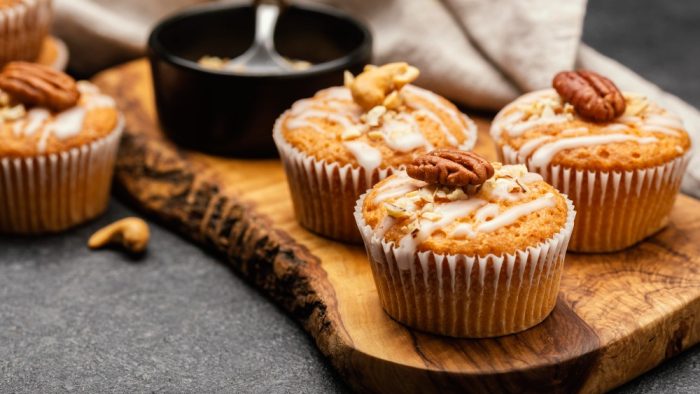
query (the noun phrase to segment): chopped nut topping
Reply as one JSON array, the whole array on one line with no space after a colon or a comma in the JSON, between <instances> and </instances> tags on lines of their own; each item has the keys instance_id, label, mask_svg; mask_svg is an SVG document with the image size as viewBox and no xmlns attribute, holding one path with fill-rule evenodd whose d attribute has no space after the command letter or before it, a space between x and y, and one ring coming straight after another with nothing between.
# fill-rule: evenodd
<instances>
[{"instance_id":1,"label":"chopped nut topping","mask_svg":"<svg viewBox=\"0 0 700 394\"><path fill-rule=\"evenodd\" d=\"M360 137L362 134L360 130L356 128L349 128L345 130L344 130L341 135L341 139L345 141L346 140L354 139Z\"/></svg>"},{"instance_id":2,"label":"chopped nut topping","mask_svg":"<svg viewBox=\"0 0 700 394\"><path fill-rule=\"evenodd\" d=\"M466 193L464 192L462 188L457 188L454 190L446 196L448 200L453 201L462 199L466 199L468 197Z\"/></svg>"},{"instance_id":3,"label":"chopped nut topping","mask_svg":"<svg viewBox=\"0 0 700 394\"><path fill-rule=\"evenodd\" d=\"M26 115L25 108L21 103L12 107L5 107L0 110L0 120L9 120L11 121L19 119Z\"/></svg>"},{"instance_id":4,"label":"chopped nut topping","mask_svg":"<svg viewBox=\"0 0 700 394\"><path fill-rule=\"evenodd\" d=\"M435 221L441 219L441 216L438 214L434 212L425 212L420 216L428 220Z\"/></svg>"},{"instance_id":5,"label":"chopped nut topping","mask_svg":"<svg viewBox=\"0 0 700 394\"><path fill-rule=\"evenodd\" d=\"M403 218L410 217L411 213L406 209L397 205L390 203L384 203L384 206L387 211L387 214L392 217L397 218Z\"/></svg>"},{"instance_id":6,"label":"chopped nut topping","mask_svg":"<svg viewBox=\"0 0 700 394\"><path fill-rule=\"evenodd\" d=\"M645 96L629 94L625 96L627 103L626 109L624 115L627 116L638 116L648 107L649 103Z\"/></svg>"},{"instance_id":7,"label":"chopped nut topping","mask_svg":"<svg viewBox=\"0 0 700 394\"><path fill-rule=\"evenodd\" d=\"M369 110L376 106L383 105L387 105L391 108L400 105L400 95L392 95L404 86L417 78L419 74L418 69L407 64L401 62L388 64L378 67L369 65L365 67L364 71L355 77L345 77L345 86L351 91L354 101L364 109Z\"/></svg>"},{"instance_id":8,"label":"chopped nut topping","mask_svg":"<svg viewBox=\"0 0 700 394\"><path fill-rule=\"evenodd\" d=\"M373 140L382 140L384 137L382 133L378 131L372 131L368 133L368 137Z\"/></svg>"},{"instance_id":9,"label":"chopped nut topping","mask_svg":"<svg viewBox=\"0 0 700 394\"><path fill-rule=\"evenodd\" d=\"M386 107L379 105L381 106L376 106L371 109L366 115L366 121L368 125L374 127L379 125L382 117L387 111Z\"/></svg>"}]
</instances>

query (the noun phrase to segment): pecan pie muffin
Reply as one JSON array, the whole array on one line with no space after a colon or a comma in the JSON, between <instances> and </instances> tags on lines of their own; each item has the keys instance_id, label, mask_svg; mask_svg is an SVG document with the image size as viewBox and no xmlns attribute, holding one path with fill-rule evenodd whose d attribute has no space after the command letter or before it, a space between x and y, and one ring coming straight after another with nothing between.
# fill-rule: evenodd
<instances>
[{"instance_id":1,"label":"pecan pie muffin","mask_svg":"<svg viewBox=\"0 0 700 394\"><path fill-rule=\"evenodd\" d=\"M48 34L51 20L51 0L0 0L0 66L14 60L22 60L35 61L38 57L43 43Z\"/></svg>"},{"instance_id":2,"label":"pecan pie muffin","mask_svg":"<svg viewBox=\"0 0 700 394\"><path fill-rule=\"evenodd\" d=\"M0 232L28 234L59 231L93 218L105 210L108 202L114 161L122 129L122 120L111 98L101 94L95 86L85 81L76 82L70 76L42 65L20 62L10 62L0 73L0 183Z\"/></svg>"},{"instance_id":3,"label":"pecan pie muffin","mask_svg":"<svg viewBox=\"0 0 700 394\"><path fill-rule=\"evenodd\" d=\"M357 198L372 185L409 163L418 155L436 148L457 147L468 150L474 146L476 139L476 125L452 104L436 94L409 84L418 76L418 70L405 63L393 63L379 67L367 66L364 72L355 77L347 72L345 87L334 87L320 91L314 97L298 101L278 119L274 128L273 136L286 170L296 216L301 225L314 232L334 239L351 242L360 242L361 238L355 225L352 214Z\"/></svg>"},{"instance_id":4,"label":"pecan pie muffin","mask_svg":"<svg viewBox=\"0 0 700 394\"><path fill-rule=\"evenodd\" d=\"M355 217L367 250L382 307L394 319L409 326L429 332L456 337L490 337L514 333L536 325L547 317L555 305L566 251L575 216L573 204L537 174L528 172L524 165L504 165L491 163L471 152L437 150L418 158L404 171L399 171L376 185L360 198L356 206Z\"/></svg>"},{"instance_id":5,"label":"pecan pie muffin","mask_svg":"<svg viewBox=\"0 0 700 394\"><path fill-rule=\"evenodd\" d=\"M689 160L691 142L680 118L639 94L620 92L610 80L590 71L560 72L553 80L554 89L538 91L524 95L505 107L494 119L491 130L501 157L505 163L523 163L532 171L540 173L545 180L572 198L578 213L570 247L572 251L591 252L607 252L619 250L634 244L665 226Z\"/></svg>"}]
</instances>

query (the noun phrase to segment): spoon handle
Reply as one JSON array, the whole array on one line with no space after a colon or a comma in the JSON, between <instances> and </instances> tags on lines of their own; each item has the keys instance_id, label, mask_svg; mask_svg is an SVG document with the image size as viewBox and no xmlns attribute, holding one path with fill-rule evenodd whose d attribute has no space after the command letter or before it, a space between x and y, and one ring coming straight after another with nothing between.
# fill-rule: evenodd
<instances>
[{"instance_id":1,"label":"spoon handle","mask_svg":"<svg viewBox=\"0 0 700 394\"><path fill-rule=\"evenodd\" d=\"M279 1L274 3L262 1L258 1L256 7L255 41L256 44L264 47L269 50L274 50L274 34L275 28L280 11L280 5Z\"/></svg>"}]
</instances>

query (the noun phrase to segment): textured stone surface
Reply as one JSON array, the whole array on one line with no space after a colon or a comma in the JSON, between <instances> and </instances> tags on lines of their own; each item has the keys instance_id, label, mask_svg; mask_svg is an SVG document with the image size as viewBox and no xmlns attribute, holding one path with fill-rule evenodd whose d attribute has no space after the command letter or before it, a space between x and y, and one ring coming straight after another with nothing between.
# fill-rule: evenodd
<instances>
[{"instance_id":1,"label":"textured stone surface","mask_svg":"<svg viewBox=\"0 0 700 394\"><path fill-rule=\"evenodd\" d=\"M296 392L323 393L347 391L308 338L295 323L213 257L158 226L152 226L153 239L148 256L136 262L116 251L89 252L84 245L90 233L102 225L133 212L115 200L105 217L66 234L41 239L0 237L0 392L60 392L71 391L98 392ZM666 2L629 0L613 2L600 0L591 2L583 40L692 103L700 107L700 74L697 67L700 55L696 40L700 35L700 3L693 0ZM696 347L619 389L623 393L692 392L700 391L700 348Z\"/></svg>"}]
</instances>

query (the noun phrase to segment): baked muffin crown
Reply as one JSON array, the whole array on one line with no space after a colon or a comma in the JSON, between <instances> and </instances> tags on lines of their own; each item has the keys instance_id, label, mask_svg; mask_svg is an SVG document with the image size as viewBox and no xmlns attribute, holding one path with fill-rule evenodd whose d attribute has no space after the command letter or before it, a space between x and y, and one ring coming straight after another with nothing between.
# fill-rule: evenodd
<instances>
[{"instance_id":1,"label":"baked muffin crown","mask_svg":"<svg viewBox=\"0 0 700 394\"><path fill-rule=\"evenodd\" d=\"M345 87L334 87L322 90L312 97L298 101L279 120L282 135L287 143L299 151L320 161L363 168L370 173L373 169L398 168L412 161L417 155L438 148L457 148L468 150L474 146L476 138L476 125L447 100L433 93L406 83L417 76L417 71L404 63L395 63L379 67L371 67L356 77L349 76ZM379 73L376 89L370 84L372 73ZM402 73L393 76L390 71Z\"/></svg>"},{"instance_id":2,"label":"baked muffin crown","mask_svg":"<svg viewBox=\"0 0 700 394\"><path fill-rule=\"evenodd\" d=\"M379 183L367 193L362 205L362 216L365 222L373 231L375 236L409 253L428 251L445 255L464 255L481 256L510 254L544 242L559 233L567 222L568 208L565 197L548 184L537 174L528 172L524 165L502 165L494 162L495 174L482 184L475 187L446 186L431 184L409 177L406 172L401 171Z\"/></svg>"},{"instance_id":3,"label":"baked muffin crown","mask_svg":"<svg viewBox=\"0 0 700 394\"><path fill-rule=\"evenodd\" d=\"M100 93L99 89L88 81L76 82L65 74L31 63L14 62L7 65L0 75L0 83L5 89L0 94L0 157L26 157L64 152L69 150L100 139L111 133L118 126L119 116L113 99Z\"/></svg>"},{"instance_id":4,"label":"baked muffin crown","mask_svg":"<svg viewBox=\"0 0 700 394\"><path fill-rule=\"evenodd\" d=\"M523 95L502 109L492 123L491 133L499 146L519 157L518 161L527 162L531 168L542 168L553 165L582 170L613 171L627 171L656 166L686 154L690 148L690 140L680 118L641 95L622 91L625 102L625 112L620 116L608 121L594 121L581 116L571 104L564 101L554 89L546 89Z\"/></svg>"}]
</instances>

